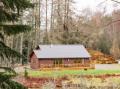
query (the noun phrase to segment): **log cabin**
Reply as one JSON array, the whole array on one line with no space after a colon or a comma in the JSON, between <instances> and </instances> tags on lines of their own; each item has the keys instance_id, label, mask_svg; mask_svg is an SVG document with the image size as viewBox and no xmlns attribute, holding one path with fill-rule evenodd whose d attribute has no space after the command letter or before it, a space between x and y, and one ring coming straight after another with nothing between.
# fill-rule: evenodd
<instances>
[{"instance_id":1,"label":"log cabin","mask_svg":"<svg viewBox=\"0 0 120 89\"><path fill-rule=\"evenodd\" d=\"M91 68L91 56L83 45L39 45L30 55L30 65L32 69L36 69L51 68L59 68L57 67L62 68Z\"/></svg>"}]
</instances>

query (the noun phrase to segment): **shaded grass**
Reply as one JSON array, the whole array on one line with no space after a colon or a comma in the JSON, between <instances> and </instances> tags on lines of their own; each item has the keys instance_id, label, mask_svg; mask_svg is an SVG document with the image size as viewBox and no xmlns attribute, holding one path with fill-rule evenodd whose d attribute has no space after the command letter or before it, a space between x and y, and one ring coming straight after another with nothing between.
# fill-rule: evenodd
<instances>
[{"instance_id":1,"label":"shaded grass","mask_svg":"<svg viewBox=\"0 0 120 89\"><path fill-rule=\"evenodd\" d=\"M67 75L97 75L110 74L120 74L120 70L85 70L87 71L83 70L57 70L53 71L55 70L51 71L38 71L28 70L28 76L37 77L61 77Z\"/></svg>"}]
</instances>

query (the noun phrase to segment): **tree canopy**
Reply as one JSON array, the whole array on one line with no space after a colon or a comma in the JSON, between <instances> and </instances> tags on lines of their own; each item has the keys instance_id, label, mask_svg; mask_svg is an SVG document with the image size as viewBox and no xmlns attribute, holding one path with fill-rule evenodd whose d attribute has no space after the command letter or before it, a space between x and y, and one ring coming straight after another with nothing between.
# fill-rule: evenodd
<instances>
[{"instance_id":1,"label":"tree canopy","mask_svg":"<svg viewBox=\"0 0 120 89\"><path fill-rule=\"evenodd\" d=\"M9 60L9 57L13 57L11 58L17 57L21 57L19 56L23 57L21 55L7 46L5 45L4 38L7 36L18 34L18 33L27 31L31 29L31 27L27 25L20 24L19 22L20 16L21 18L22 13L24 10L33 6L34 5L30 3L29 0L1 0L0 3L0 14L1 12L0 17L0 48L1 46L0 51L0 55L1 59L6 58L6 56Z\"/></svg>"}]
</instances>

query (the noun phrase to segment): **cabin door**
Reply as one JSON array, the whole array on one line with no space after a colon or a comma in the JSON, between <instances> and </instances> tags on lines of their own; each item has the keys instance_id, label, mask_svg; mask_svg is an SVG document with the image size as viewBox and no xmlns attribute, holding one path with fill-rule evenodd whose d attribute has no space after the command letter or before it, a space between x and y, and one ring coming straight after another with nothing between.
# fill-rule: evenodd
<instances>
[{"instance_id":1,"label":"cabin door","mask_svg":"<svg viewBox=\"0 0 120 89\"><path fill-rule=\"evenodd\" d=\"M62 59L54 59L54 67L58 67L62 66Z\"/></svg>"}]
</instances>

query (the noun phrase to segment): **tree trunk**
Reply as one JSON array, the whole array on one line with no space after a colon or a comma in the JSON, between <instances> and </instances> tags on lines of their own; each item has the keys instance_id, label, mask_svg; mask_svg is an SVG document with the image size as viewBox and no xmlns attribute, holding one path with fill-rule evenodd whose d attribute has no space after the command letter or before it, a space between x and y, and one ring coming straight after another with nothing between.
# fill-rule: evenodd
<instances>
[{"instance_id":1,"label":"tree trunk","mask_svg":"<svg viewBox=\"0 0 120 89\"><path fill-rule=\"evenodd\" d=\"M46 36L45 43L49 44L48 43L49 39L48 38L48 20L47 22L48 18L47 16L48 12L48 5L47 7L48 3L48 0L46 0Z\"/></svg>"},{"instance_id":2,"label":"tree trunk","mask_svg":"<svg viewBox=\"0 0 120 89\"><path fill-rule=\"evenodd\" d=\"M52 43L53 37L53 25L54 27L53 20L54 20L53 16L54 18L53 13L54 10L52 9L54 9L53 4L54 6L53 2L55 1L52 0L51 11L51 18L50 29L51 35L50 33L51 38L50 36L51 40L51 45L53 42Z\"/></svg>"},{"instance_id":3,"label":"tree trunk","mask_svg":"<svg viewBox=\"0 0 120 89\"><path fill-rule=\"evenodd\" d=\"M22 55L23 49L23 33L21 33L20 36L21 40L20 38L20 52ZM22 57L20 61L21 63L22 65L23 63L22 59L23 61Z\"/></svg>"}]
</instances>

